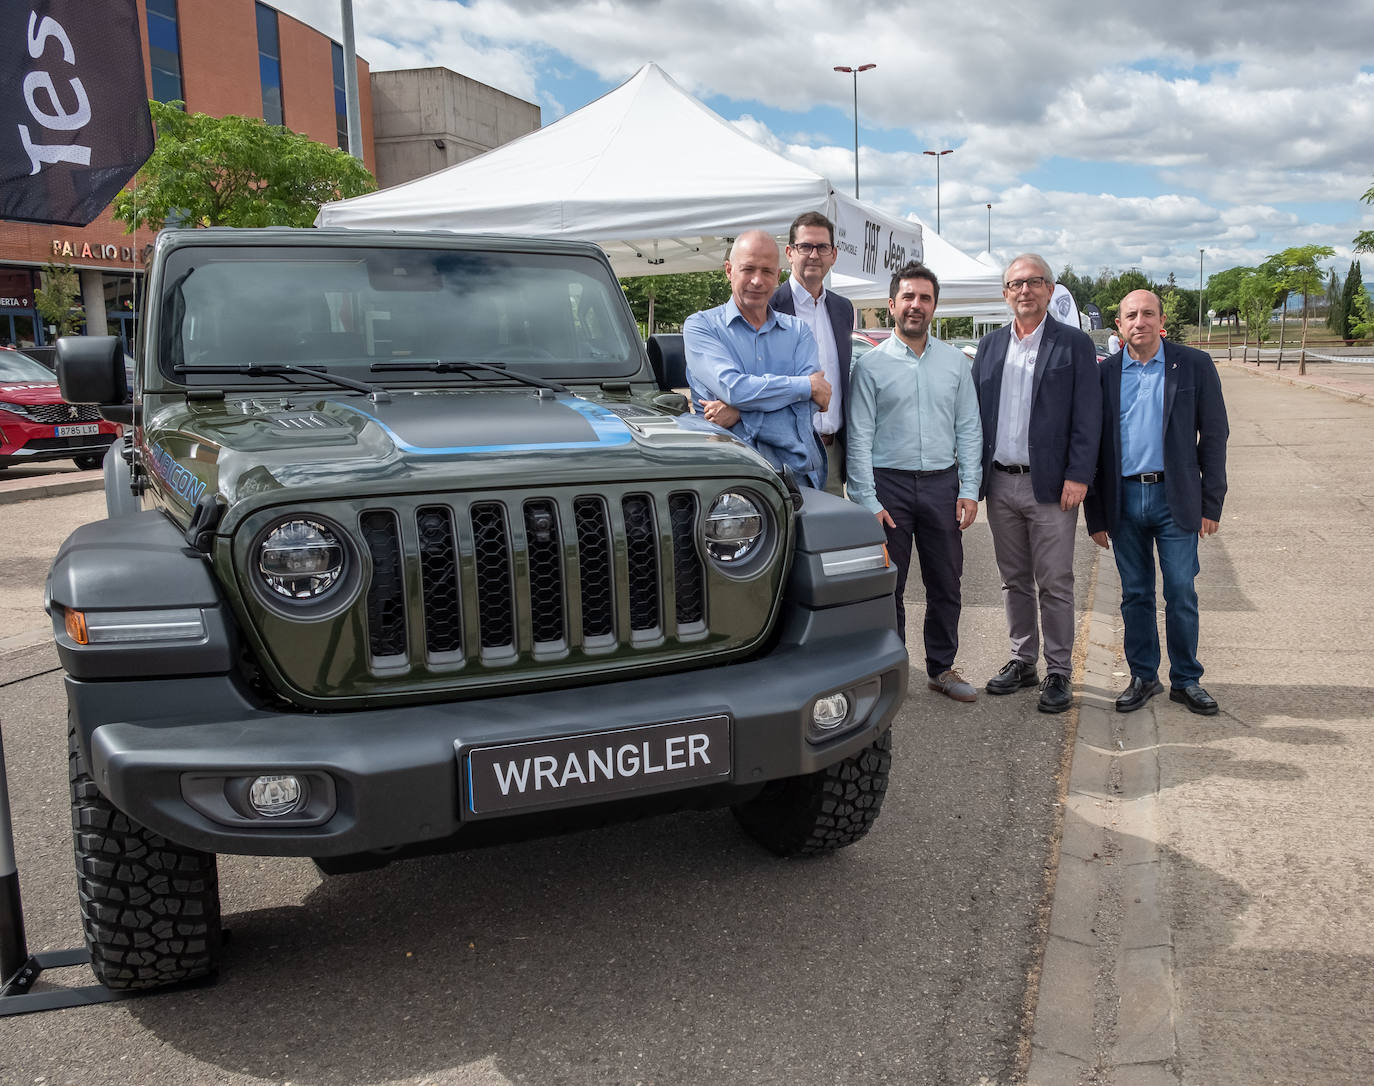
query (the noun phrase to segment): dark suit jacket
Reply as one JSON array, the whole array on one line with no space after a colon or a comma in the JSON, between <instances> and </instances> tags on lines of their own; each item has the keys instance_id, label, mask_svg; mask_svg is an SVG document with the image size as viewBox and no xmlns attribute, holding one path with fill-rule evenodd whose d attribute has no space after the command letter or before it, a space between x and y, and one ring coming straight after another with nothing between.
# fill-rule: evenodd
<instances>
[{"instance_id":1,"label":"dark suit jacket","mask_svg":"<svg viewBox=\"0 0 1374 1086\"><path fill-rule=\"evenodd\" d=\"M1218 372L1210 356L1198 350L1164 340L1164 484L1170 512L1180 526L1191 531L1200 531L1202 517L1219 522L1226 490L1226 450L1229 428ZM1114 535L1120 518L1122 461L1120 420L1123 353L1118 351L1100 364L1104 422L1096 483L1085 502L1085 519L1089 533L1105 530Z\"/></svg>"},{"instance_id":2,"label":"dark suit jacket","mask_svg":"<svg viewBox=\"0 0 1374 1086\"><path fill-rule=\"evenodd\" d=\"M1047 315L1035 366L1029 429L1029 451L1032 487L1037 502L1059 503L1065 479L1091 485L1097 464L1102 424L1101 388L1093 343L1088 335ZM1011 337L1010 324L981 337L973 365L983 433L983 474L979 497L984 497L993 471L1004 364Z\"/></svg>"},{"instance_id":3,"label":"dark suit jacket","mask_svg":"<svg viewBox=\"0 0 1374 1086\"><path fill-rule=\"evenodd\" d=\"M827 289L825 295L825 305L831 323L837 350L842 417L841 424L836 433L836 439L842 443L846 440L846 428L843 421L847 419L848 405L849 373L852 357L852 345L851 334L854 323L854 309L851 301ZM795 307L790 280L777 289L771 299L772 308L780 312L795 316Z\"/></svg>"}]
</instances>

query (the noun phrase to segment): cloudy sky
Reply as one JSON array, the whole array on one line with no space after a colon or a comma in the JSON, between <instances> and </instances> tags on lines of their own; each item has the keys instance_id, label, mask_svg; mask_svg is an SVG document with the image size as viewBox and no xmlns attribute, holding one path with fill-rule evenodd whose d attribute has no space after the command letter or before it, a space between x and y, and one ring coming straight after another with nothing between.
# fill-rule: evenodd
<instances>
[{"instance_id":1,"label":"cloudy sky","mask_svg":"<svg viewBox=\"0 0 1374 1086\"><path fill-rule=\"evenodd\" d=\"M833 66L878 65L858 77L861 196L891 213L936 221L936 162L922 150L952 148L939 167L942 234L971 254L987 247L991 203L991 252L1001 260L1030 248L1081 273L1137 267L1159 281L1174 273L1180 286L1197 287L1199 247L1205 249L1206 275L1297 244L1329 244L1344 274L1356 231L1374 228L1374 210L1358 199L1374 182L1374 21L1367 0L1329 0L1309 7L1270 0L1163 0L1149 6L1045 0L1016 3L891 2L862 7L806 0L774 5L748 0L353 0L357 49L374 70L442 65L541 105L545 125L610 90L650 60L753 138L828 176L839 190L853 192L853 81ZM274 0L279 9L339 38L340 0Z\"/></svg>"}]
</instances>

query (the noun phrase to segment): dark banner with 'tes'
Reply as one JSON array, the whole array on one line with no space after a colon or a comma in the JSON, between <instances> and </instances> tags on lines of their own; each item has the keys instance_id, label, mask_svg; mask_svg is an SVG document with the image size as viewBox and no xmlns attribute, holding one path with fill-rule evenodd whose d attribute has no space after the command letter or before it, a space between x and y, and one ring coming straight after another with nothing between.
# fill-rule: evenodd
<instances>
[{"instance_id":1,"label":"dark banner with 'tes'","mask_svg":"<svg viewBox=\"0 0 1374 1086\"><path fill-rule=\"evenodd\" d=\"M135 0L4 0L0 5L0 219L66 225L85 225L93 221L151 154L153 145Z\"/></svg>"}]
</instances>

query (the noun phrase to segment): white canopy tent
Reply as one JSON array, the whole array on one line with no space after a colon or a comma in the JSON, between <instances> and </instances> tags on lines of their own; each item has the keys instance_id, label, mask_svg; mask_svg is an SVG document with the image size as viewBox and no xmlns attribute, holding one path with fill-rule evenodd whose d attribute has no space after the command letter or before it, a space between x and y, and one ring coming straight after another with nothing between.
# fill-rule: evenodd
<instances>
[{"instance_id":1,"label":"white canopy tent","mask_svg":"<svg viewBox=\"0 0 1374 1086\"><path fill-rule=\"evenodd\" d=\"M822 211L835 222L839 256L833 275L836 290L854 298L886 300L889 261L900 257L924 259L942 280L942 304L984 299L988 290L975 281L976 262L914 221L895 219L835 191L826 178L759 145L685 91L655 64L647 64L622 86L548 126L477 157L403 185L321 207L316 226L519 234L587 240L601 245L619 276L635 276L720 268L732 239L749 228L763 228L784 241L789 224L804 211Z\"/></svg>"}]
</instances>

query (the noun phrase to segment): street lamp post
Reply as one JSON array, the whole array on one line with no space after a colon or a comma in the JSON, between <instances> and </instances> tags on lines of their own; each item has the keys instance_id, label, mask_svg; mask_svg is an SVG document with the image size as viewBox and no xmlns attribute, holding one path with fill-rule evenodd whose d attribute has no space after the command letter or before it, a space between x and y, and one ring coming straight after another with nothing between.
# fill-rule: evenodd
<instances>
[{"instance_id":1,"label":"street lamp post","mask_svg":"<svg viewBox=\"0 0 1374 1086\"><path fill-rule=\"evenodd\" d=\"M854 165L855 173L854 194L857 201L859 197L859 150L857 96L857 73L875 69L877 64L869 63L858 66L834 66L835 71L852 75L853 83L854 125Z\"/></svg>"},{"instance_id":2,"label":"street lamp post","mask_svg":"<svg viewBox=\"0 0 1374 1086\"><path fill-rule=\"evenodd\" d=\"M1198 309L1198 342L1201 343L1202 339L1202 325L1204 309L1203 303L1204 293L1203 268L1203 256L1205 249L1199 248L1199 286Z\"/></svg>"},{"instance_id":3,"label":"street lamp post","mask_svg":"<svg viewBox=\"0 0 1374 1086\"><path fill-rule=\"evenodd\" d=\"M987 213L987 251L991 256L991 203L986 203Z\"/></svg>"},{"instance_id":4,"label":"street lamp post","mask_svg":"<svg viewBox=\"0 0 1374 1086\"><path fill-rule=\"evenodd\" d=\"M944 149L942 150L923 150L923 154L935 157L937 169L937 234L941 233L940 198L940 158L953 152L953 149Z\"/></svg>"}]
</instances>

